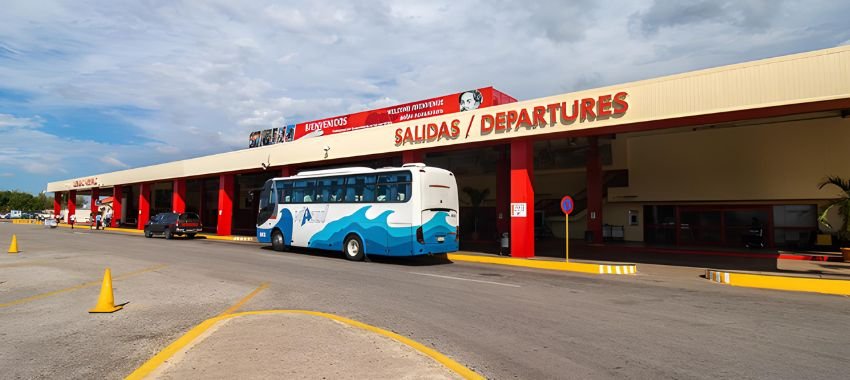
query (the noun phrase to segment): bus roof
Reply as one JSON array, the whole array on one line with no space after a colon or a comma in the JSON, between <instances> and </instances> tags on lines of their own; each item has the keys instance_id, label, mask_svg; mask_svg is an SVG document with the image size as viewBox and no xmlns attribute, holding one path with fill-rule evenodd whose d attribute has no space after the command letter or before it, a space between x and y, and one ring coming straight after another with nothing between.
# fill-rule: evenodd
<instances>
[{"instance_id":1,"label":"bus roof","mask_svg":"<svg viewBox=\"0 0 850 380\"><path fill-rule=\"evenodd\" d=\"M274 180L289 179L294 179L306 177L312 177L355 174L377 173L391 171L396 171L402 169L409 169L418 168L423 169L429 166L422 163L408 163L410 164L405 164L400 167L384 167L376 169L365 167L345 167L329 169L303 171L289 177L275 177ZM429 167L433 169L445 170L435 167Z\"/></svg>"}]
</instances>

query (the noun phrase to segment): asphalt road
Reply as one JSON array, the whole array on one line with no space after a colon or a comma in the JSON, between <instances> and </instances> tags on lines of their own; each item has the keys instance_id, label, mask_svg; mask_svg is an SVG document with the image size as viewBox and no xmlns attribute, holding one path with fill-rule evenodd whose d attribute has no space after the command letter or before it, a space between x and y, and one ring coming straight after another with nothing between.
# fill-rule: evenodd
<instances>
[{"instance_id":1,"label":"asphalt road","mask_svg":"<svg viewBox=\"0 0 850 380\"><path fill-rule=\"evenodd\" d=\"M121 234L0 224L0 242L5 249L12 233L17 234L22 253L0 257L0 341L0 364L4 378L122 378L202 320L213 318L266 281L270 285L239 310L300 309L327 312L372 324L424 343L489 378L711 378L846 378L850 348L850 298L845 297L739 288L715 284L673 267L668 277L659 267L638 276L606 276L548 272L489 265L398 260L358 263L343 260L339 254L277 253L254 244L152 239ZM93 316L85 312L96 303L100 279L106 265L113 271L116 303L129 302L121 312ZM92 281L95 285L8 305L17 300Z\"/></svg>"}]
</instances>

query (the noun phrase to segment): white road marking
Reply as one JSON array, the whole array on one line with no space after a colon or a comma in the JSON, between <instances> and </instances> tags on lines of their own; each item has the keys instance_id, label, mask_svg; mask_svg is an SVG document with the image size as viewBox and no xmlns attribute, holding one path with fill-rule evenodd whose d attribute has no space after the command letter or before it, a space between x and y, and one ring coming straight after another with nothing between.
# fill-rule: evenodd
<instances>
[{"instance_id":1,"label":"white road marking","mask_svg":"<svg viewBox=\"0 0 850 380\"><path fill-rule=\"evenodd\" d=\"M457 280L474 282L490 284L504 286L513 287L517 287L517 288L521 287L520 285L503 283L490 281L470 279L456 277L440 275L424 273L414 272L409 272L407 273L426 276Z\"/></svg>"}]
</instances>

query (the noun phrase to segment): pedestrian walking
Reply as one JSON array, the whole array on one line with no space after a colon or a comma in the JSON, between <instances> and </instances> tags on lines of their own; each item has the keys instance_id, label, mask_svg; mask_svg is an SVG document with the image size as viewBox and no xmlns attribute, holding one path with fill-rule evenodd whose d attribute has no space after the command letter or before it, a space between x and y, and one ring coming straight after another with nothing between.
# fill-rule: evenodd
<instances>
[{"instance_id":1,"label":"pedestrian walking","mask_svg":"<svg viewBox=\"0 0 850 380\"><path fill-rule=\"evenodd\" d=\"M75 214L71 214L69 217L69 223L72 229L74 229L75 222L76 220L76 216Z\"/></svg>"},{"instance_id":2,"label":"pedestrian walking","mask_svg":"<svg viewBox=\"0 0 850 380\"><path fill-rule=\"evenodd\" d=\"M95 218L95 229L97 230L101 229L103 216L102 215L101 213L97 213L96 217Z\"/></svg>"}]
</instances>

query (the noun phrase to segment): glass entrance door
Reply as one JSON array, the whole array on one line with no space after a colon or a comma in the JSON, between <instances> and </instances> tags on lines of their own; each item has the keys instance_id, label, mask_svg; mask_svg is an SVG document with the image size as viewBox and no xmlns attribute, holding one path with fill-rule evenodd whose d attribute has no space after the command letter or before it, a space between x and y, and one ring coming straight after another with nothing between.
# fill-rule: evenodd
<instances>
[{"instance_id":1,"label":"glass entrance door","mask_svg":"<svg viewBox=\"0 0 850 380\"><path fill-rule=\"evenodd\" d=\"M678 206L678 231L677 244L682 245L710 245L736 247L744 247L744 243L753 228L758 227L762 229L765 246L772 246L772 206L750 205L707 205L705 206Z\"/></svg>"}]
</instances>

